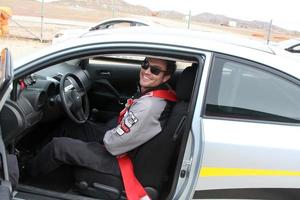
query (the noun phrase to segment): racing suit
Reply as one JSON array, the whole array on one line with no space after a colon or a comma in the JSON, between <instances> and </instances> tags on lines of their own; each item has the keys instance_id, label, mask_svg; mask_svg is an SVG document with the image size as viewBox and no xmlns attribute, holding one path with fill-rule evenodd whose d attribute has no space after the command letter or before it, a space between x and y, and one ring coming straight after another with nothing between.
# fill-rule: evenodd
<instances>
[{"instance_id":1,"label":"racing suit","mask_svg":"<svg viewBox=\"0 0 300 200\"><path fill-rule=\"evenodd\" d=\"M149 140L159 133L161 132L163 125L166 120L171 107L171 103L168 103L165 99L148 95L140 94L134 98L133 103L128 109L121 121L117 126L105 132L103 141L104 145L96 137L92 138L87 138L88 133L81 138L77 137L77 139L66 137L54 137L51 142L47 144L29 164L29 173L33 176L47 173L57 168L62 164L66 164L89 168L100 172L119 176L120 172L117 160L115 156L131 151ZM105 130L106 128L102 124L101 128L97 127L99 138L101 138L100 129ZM154 89L167 89L164 85Z\"/></svg>"}]
</instances>

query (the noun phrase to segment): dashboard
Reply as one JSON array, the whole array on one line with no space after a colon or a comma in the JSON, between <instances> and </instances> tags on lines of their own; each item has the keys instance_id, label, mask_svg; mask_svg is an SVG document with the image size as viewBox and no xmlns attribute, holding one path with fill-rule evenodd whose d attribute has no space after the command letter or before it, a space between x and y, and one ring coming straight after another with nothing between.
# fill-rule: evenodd
<instances>
[{"instance_id":1,"label":"dashboard","mask_svg":"<svg viewBox=\"0 0 300 200\"><path fill-rule=\"evenodd\" d=\"M77 76L85 87L87 91L90 89L91 85L90 77L87 71L76 65L65 63L61 63L57 65L52 66L18 80L15 80L13 89L10 99L6 101L0 114L0 119L4 143L8 144L14 140L20 138L38 123L53 121L64 116L63 110L61 106L60 94L59 87L61 78L67 73L71 73ZM69 87L76 83L70 81L66 87Z\"/></svg>"}]
</instances>

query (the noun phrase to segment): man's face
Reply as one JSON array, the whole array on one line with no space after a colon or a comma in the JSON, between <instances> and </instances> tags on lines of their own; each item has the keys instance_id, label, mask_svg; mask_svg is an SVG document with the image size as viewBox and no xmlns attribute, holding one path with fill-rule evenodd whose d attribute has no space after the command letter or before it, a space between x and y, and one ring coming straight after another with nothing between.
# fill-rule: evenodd
<instances>
[{"instance_id":1,"label":"man's face","mask_svg":"<svg viewBox=\"0 0 300 200\"><path fill-rule=\"evenodd\" d=\"M157 59L153 58L148 58L147 61L149 62L146 66L149 68L145 69L142 66L140 73L140 81L139 81L142 91L142 92L149 88L152 88L158 86L163 83L167 81L170 77L171 76L166 74L167 66L167 62L164 60ZM151 73L151 68L157 68L160 70L159 74L153 74L153 69Z\"/></svg>"}]
</instances>

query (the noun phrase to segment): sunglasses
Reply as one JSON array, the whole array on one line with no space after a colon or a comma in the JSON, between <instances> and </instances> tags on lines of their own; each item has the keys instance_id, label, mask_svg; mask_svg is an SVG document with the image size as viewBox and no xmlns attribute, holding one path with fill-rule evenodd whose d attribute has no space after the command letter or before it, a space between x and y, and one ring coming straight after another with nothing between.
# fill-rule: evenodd
<instances>
[{"instance_id":1,"label":"sunglasses","mask_svg":"<svg viewBox=\"0 0 300 200\"><path fill-rule=\"evenodd\" d=\"M148 62L150 61L143 61L141 65L142 69L147 70L150 66L150 72L154 75L158 75L162 72L166 72L168 71L162 70L157 66L156 65L152 65Z\"/></svg>"}]
</instances>

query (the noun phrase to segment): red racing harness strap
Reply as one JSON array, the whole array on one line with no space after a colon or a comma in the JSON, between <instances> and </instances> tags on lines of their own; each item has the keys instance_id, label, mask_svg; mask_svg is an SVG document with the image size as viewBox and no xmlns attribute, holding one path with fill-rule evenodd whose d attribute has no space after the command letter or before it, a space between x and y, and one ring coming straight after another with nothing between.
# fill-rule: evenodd
<instances>
[{"instance_id":1,"label":"red racing harness strap","mask_svg":"<svg viewBox=\"0 0 300 200\"><path fill-rule=\"evenodd\" d=\"M173 90L169 89L171 90L155 90L147 93L142 96L152 96L162 98L172 102L176 102L177 100L176 94ZM120 124L125 114L133 103L134 103L134 99L130 98L131 99L128 99L124 109L120 112L118 119L118 124Z\"/></svg>"},{"instance_id":2,"label":"red racing harness strap","mask_svg":"<svg viewBox=\"0 0 300 200\"><path fill-rule=\"evenodd\" d=\"M150 200L150 198L141 184L136 177L134 173L134 169L133 164L130 158L127 154L122 154L124 155L117 156L117 158L119 165L122 177L126 195L128 200ZM165 99L169 101L176 102L177 98L175 92L172 90L154 90L156 91L152 91L145 94L147 96L152 96L161 98ZM119 125L125 114L133 103L134 103L134 99L128 99L125 108L121 111L118 120Z\"/></svg>"}]
</instances>

